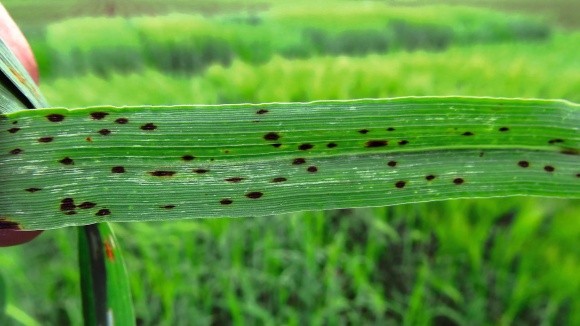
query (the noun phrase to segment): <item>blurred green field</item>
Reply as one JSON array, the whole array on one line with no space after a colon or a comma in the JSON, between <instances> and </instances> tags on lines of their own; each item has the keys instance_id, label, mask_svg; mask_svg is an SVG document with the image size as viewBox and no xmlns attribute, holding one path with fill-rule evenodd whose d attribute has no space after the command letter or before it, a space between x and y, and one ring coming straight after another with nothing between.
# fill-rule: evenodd
<instances>
[{"instance_id":1,"label":"blurred green field","mask_svg":"<svg viewBox=\"0 0 580 326\"><path fill-rule=\"evenodd\" d=\"M114 226L125 252L139 325L267 324L313 325L372 324L443 325L530 325L580 325L580 201L533 198L500 198L481 200L462 200L364 209L300 213L262 218L195 220L174 222L118 224ZM146 27L138 37L126 36L117 45L134 44L135 52L113 49L103 61L117 60L122 70L99 71L90 59L107 52L107 46L92 38L86 44L85 68L73 65L76 59L52 52L51 46L73 47L81 41L68 38L65 27L80 24L80 20L57 22L32 37L43 70L47 73L40 88L53 106L66 106L262 102L420 95L462 95L559 98L580 102L580 61L577 49L580 33L547 24L548 35L531 40L520 35L494 39L477 38L466 43L453 40L442 49L398 47L396 51L370 51L362 53L312 51L312 43L291 42L292 31L275 46L265 47L269 54L260 60L250 60L234 50L229 61L210 60L203 70L167 69L150 61L156 58L162 62L171 51L158 53L138 46L144 37L167 42L162 30L167 22L176 19L175 45L184 44L179 35L208 34L179 28L187 16L169 16L131 20ZM76 229L47 230L38 240L20 247L2 249L0 274L6 279L10 290L9 304L43 324L78 325L82 319L76 252ZM507 14L459 8L436 14L444 6L398 10L399 21L413 21L409 17L453 15L442 28L456 28L463 17L479 17L477 22L502 25L495 18L512 21ZM323 25L312 6L291 12L274 8L263 15L285 15L300 28L313 21ZM188 28L210 23L209 36L231 34L232 21L197 17ZM322 39L342 45L339 29L328 25ZM379 23L361 16L339 26L353 28L366 21L365 31ZM289 56L281 50L286 44L305 45L302 56ZM244 44L246 31L237 31L224 44ZM81 22L94 24L105 21L125 25L128 20L100 18ZM429 42L432 35L418 28L415 32ZM179 57L184 59L192 48L178 49ZM124 63L135 64L136 69L123 69ZM518 21L539 22L518 15ZM118 25L111 25L108 34L116 33ZM140 61L131 61L136 52Z\"/></svg>"}]
</instances>

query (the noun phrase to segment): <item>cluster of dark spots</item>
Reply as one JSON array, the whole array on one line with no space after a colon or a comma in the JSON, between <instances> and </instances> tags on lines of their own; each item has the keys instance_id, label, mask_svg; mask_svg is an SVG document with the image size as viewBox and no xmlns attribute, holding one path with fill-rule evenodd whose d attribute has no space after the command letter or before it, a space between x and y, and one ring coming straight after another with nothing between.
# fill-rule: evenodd
<instances>
[{"instance_id":1,"label":"cluster of dark spots","mask_svg":"<svg viewBox=\"0 0 580 326\"><path fill-rule=\"evenodd\" d=\"M153 171L148 173L153 176L162 177L172 176L177 172L173 171L157 170L158 171Z\"/></svg>"},{"instance_id":2,"label":"cluster of dark spots","mask_svg":"<svg viewBox=\"0 0 580 326\"><path fill-rule=\"evenodd\" d=\"M122 166L115 166L111 168L111 172L114 173L125 173L125 168Z\"/></svg>"},{"instance_id":3,"label":"cluster of dark spots","mask_svg":"<svg viewBox=\"0 0 580 326\"><path fill-rule=\"evenodd\" d=\"M562 139L552 139L547 142L550 144L562 143L565 141Z\"/></svg>"},{"instance_id":4,"label":"cluster of dark spots","mask_svg":"<svg viewBox=\"0 0 580 326\"><path fill-rule=\"evenodd\" d=\"M300 145L299 145L298 149L303 151L312 149L315 146L309 143L305 143Z\"/></svg>"},{"instance_id":5,"label":"cluster of dark spots","mask_svg":"<svg viewBox=\"0 0 580 326\"><path fill-rule=\"evenodd\" d=\"M130 121L126 118L119 118L115 120L115 123L120 124L126 124Z\"/></svg>"},{"instance_id":6,"label":"cluster of dark spots","mask_svg":"<svg viewBox=\"0 0 580 326\"><path fill-rule=\"evenodd\" d=\"M64 159L57 161L60 163L66 165L74 165L74 160L69 157L67 157L63 158Z\"/></svg>"},{"instance_id":7,"label":"cluster of dark spots","mask_svg":"<svg viewBox=\"0 0 580 326\"><path fill-rule=\"evenodd\" d=\"M0 230L20 230L20 225L17 223L12 221L8 221L6 218L2 217L0 217Z\"/></svg>"},{"instance_id":8,"label":"cluster of dark spots","mask_svg":"<svg viewBox=\"0 0 580 326\"><path fill-rule=\"evenodd\" d=\"M245 194L246 197L252 199L257 199L262 197L263 195L263 193L261 192L250 192Z\"/></svg>"},{"instance_id":9,"label":"cluster of dark spots","mask_svg":"<svg viewBox=\"0 0 580 326\"><path fill-rule=\"evenodd\" d=\"M466 132L465 132L461 135L466 136L473 136L474 134L472 132L468 131Z\"/></svg>"},{"instance_id":10,"label":"cluster of dark spots","mask_svg":"<svg viewBox=\"0 0 580 326\"><path fill-rule=\"evenodd\" d=\"M230 178L225 179L225 181L233 183L237 183L242 181L243 180L245 179L242 177L232 177Z\"/></svg>"},{"instance_id":11,"label":"cluster of dark spots","mask_svg":"<svg viewBox=\"0 0 580 326\"><path fill-rule=\"evenodd\" d=\"M395 131L395 128L391 127L390 127L385 130L389 131Z\"/></svg>"},{"instance_id":12,"label":"cluster of dark spots","mask_svg":"<svg viewBox=\"0 0 580 326\"><path fill-rule=\"evenodd\" d=\"M17 148L12 150L8 153L15 155L21 154L24 151L21 149Z\"/></svg>"},{"instance_id":13,"label":"cluster of dark spots","mask_svg":"<svg viewBox=\"0 0 580 326\"><path fill-rule=\"evenodd\" d=\"M103 112L93 112L89 115L95 120L100 120L106 117L109 113Z\"/></svg>"},{"instance_id":14,"label":"cluster of dark spots","mask_svg":"<svg viewBox=\"0 0 580 326\"><path fill-rule=\"evenodd\" d=\"M409 143L407 140L402 140L398 142L399 145L403 146Z\"/></svg>"},{"instance_id":15,"label":"cluster of dark spots","mask_svg":"<svg viewBox=\"0 0 580 326\"><path fill-rule=\"evenodd\" d=\"M108 135L112 132L108 129L102 129L98 131L98 133L104 136Z\"/></svg>"},{"instance_id":16,"label":"cluster of dark spots","mask_svg":"<svg viewBox=\"0 0 580 326\"><path fill-rule=\"evenodd\" d=\"M65 199L61 200L60 209L62 211L67 211L74 210L76 207L75 203L74 205L74 200L71 198L63 198Z\"/></svg>"},{"instance_id":17,"label":"cluster of dark spots","mask_svg":"<svg viewBox=\"0 0 580 326\"><path fill-rule=\"evenodd\" d=\"M404 181L399 181L395 183L395 186L398 188L404 188L406 184L406 182Z\"/></svg>"},{"instance_id":18,"label":"cluster of dark spots","mask_svg":"<svg viewBox=\"0 0 580 326\"><path fill-rule=\"evenodd\" d=\"M54 138L52 137L40 137L42 138L38 138L38 142L43 143L47 143L52 142Z\"/></svg>"},{"instance_id":19,"label":"cluster of dark spots","mask_svg":"<svg viewBox=\"0 0 580 326\"><path fill-rule=\"evenodd\" d=\"M90 209L96 206L96 204L91 202L84 202L79 205L76 207L83 209Z\"/></svg>"},{"instance_id":20,"label":"cluster of dark spots","mask_svg":"<svg viewBox=\"0 0 580 326\"><path fill-rule=\"evenodd\" d=\"M277 140L281 137L280 136L278 133L274 132L270 132L268 133L267 133L262 137L266 140Z\"/></svg>"},{"instance_id":21,"label":"cluster of dark spots","mask_svg":"<svg viewBox=\"0 0 580 326\"><path fill-rule=\"evenodd\" d=\"M271 145L275 148L278 148L282 146L282 144L280 143L275 143Z\"/></svg>"},{"instance_id":22,"label":"cluster of dark spots","mask_svg":"<svg viewBox=\"0 0 580 326\"><path fill-rule=\"evenodd\" d=\"M293 160L292 164L295 165L300 165L306 163L306 160L303 158L297 158Z\"/></svg>"},{"instance_id":23,"label":"cluster of dark spots","mask_svg":"<svg viewBox=\"0 0 580 326\"><path fill-rule=\"evenodd\" d=\"M366 134L370 131L367 129L362 129L357 131L361 134Z\"/></svg>"},{"instance_id":24,"label":"cluster of dark spots","mask_svg":"<svg viewBox=\"0 0 580 326\"><path fill-rule=\"evenodd\" d=\"M160 206L160 208L167 209L172 209L176 207L175 205L163 205L165 206Z\"/></svg>"},{"instance_id":25,"label":"cluster of dark spots","mask_svg":"<svg viewBox=\"0 0 580 326\"><path fill-rule=\"evenodd\" d=\"M154 124L152 123L148 123L146 124L141 126L140 129L148 131L156 130L157 128L158 127Z\"/></svg>"},{"instance_id":26,"label":"cluster of dark spots","mask_svg":"<svg viewBox=\"0 0 580 326\"><path fill-rule=\"evenodd\" d=\"M42 190L41 188L29 188L25 189L25 191L32 193Z\"/></svg>"},{"instance_id":27,"label":"cluster of dark spots","mask_svg":"<svg viewBox=\"0 0 580 326\"><path fill-rule=\"evenodd\" d=\"M396 167L397 163L396 161L390 161L386 164L391 167Z\"/></svg>"},{"instance_id":28,"label":"cluster of dark spots","mask_svg":"<svg viewBox=\"0 0 580 326\"><path fill-rule=\"evenodd\" d=\"M259 114L260 115L268 113L269 111L265 109L261 109L257 111L256 110L256 114Z\"/></svg>"},{"instance_id":29,"label":"cluster of dark spots","mask_svg":"<svg viewBox=\"0 0 580 326\"><path fill-rule=\"evenodd\" d=\"M317 172L318 170L319 169L315 166L309 166L307 169L308 172L313 173Z\"/></svg>"},{"instance_id":30,"label":"cluster of dark spots","mask_svg":"<svg viewBox=\"0 0 580 326\"><path fill-rule=\"evenodd\" d=\"M326 145L328 149L329 148L334 148L338 146L336 143L332 142L330 143L329 143Z\"/></svg>"},{"instance_id":31,"label":"cluster of dark spots","mask_svg":"<svg viewBox=\"0 0 580 326\"><path fill-rule=\"evenodd\" d=\"M384 140L370 140L365 143L365 147L371 148L378 147L383 147L388 145L388 141Z\"/></svg>"},{"instance_id":32,"label":"cluster of dark spots","mask_svg":"<svg viewBox=\"0 0 580 326\"><path fill-rule=\"evenodd\" d=\"M271 180L273 181L270 182L276 183L283 182L287 181L287 178L283 177L277 177Z\"/></svg>"},{"instance_id":33,"label":"cluster of dark spots","mask_svg":"<svg viewBox=\"0 0 580 326\"><path fill-rule=\"evenodd\" d=\"M195 159L195 157L191 155L185 155L180 158L185 161L190 161L194 159Z\"/></svg>"},{"instance_id":34,"label":"cluster of dark spots","mask_svg":"<svg viewBox=\"0 0 580 326\"><path fill-rule=\"evenodd\" d=\"M16 127L6 130L10 133L15 133L19 131L21 129L19 128Z\"/></svg>"},{"instance_id":35,"label":"cluster of dark spots","mask_svg":"<svg viewBox=\"0 0 580 326\"><path fill-rule=\"evenodd\" d=\"M196 169L192 171L198 174L203 174L208 172L211 170L205 169L199 168L201 169Z\"/></svg>"},{"instance_id":36,"label":"cluster of dark spots","mask_svg":"<svg viewBox=\"0 0 580 326\"><path fill-rule=\"evenodd\" d=\"M228 198L225 198L220 200L220 204L225 205L229 205L233 203L233 200L232 200Z\"/></svg>"},{"instance_id":37,"label":"cluster of dark spots","mask_svg":"<svg viewBox=\"0 0 580 326\"><path fill-rule=\"evenodd\" d=\"M547 165L545 167L544 165L544 170L547 172L551 172L555 171L555 168L553 166Z\"/></svg>"},{"instance_id":38,"label":"cluster of dark spots","mask_svg":"<svg viewBox=\"0 0 580 326\"><path fill-rule=\"evenodd\" d=\"M529 165L530 165L528 161L527 161L521 160L523 161L519 161L518 164L520 167L525 168L529 167Z\"/></svg>"},{"instance_id":39,"label":"cluster of dark spots","mask_svg":"<svg viewBox=\"0 0 580 326\"><path fill-rule=\"evenodd\" d=\"M106 216L111 214L110 210L105 208L103 209L101 209L94 215L99 216Z\"/></svg>"},{"instance_id":40,"label":"cluster of dark spots","mask_svg":"<svg viewBox=\"0 0 580 326\"><path fill-rule=\"evenodd\" d=\"M560 151L561 154L570 155L579 155L580 153L580 151L578 149L566 148Z\"/></svg>"},{"instance_id":41,"label":"cluster of dark spots","mask_svg":"<svg viewBox=\"0 0 580 326\"><path fill-rule=\"evenodd\" d=\"M505 132L509 131L509 128L507 127L500 127L499 130L501 132Z\"/></svg>"},{"instance_id":42,"label":"cluster of dark spots","mask_svg":"<svg viewBox=\"0 0 580 326\"><path fill-rule=\"evenodd\" d=\"M460 185L464 183L464 179L460 178L455 178L453 181L454 184L456 185Z\"/></svg>"},{"instance_id":43,"label":"cluster of dark spots","mask_svg":"<svg viewBox=\"0 0 580 326\"><path fill-rule=\"evenodd\" d=\"M63 115L59 114L50 114L45 117L51 122L59 122L63 121L65 117Z\"/></svg>"},{"instance_id":44,"label":"cluster of dark spots","mask_svg":"<svg viewBox=\"0 0 580 326\"><path fill-rule=\"evenodd\" d=\"M435 179L437 177L434 175L428 175L424 178L428 181L431 181Z\"/></svg>"}]
</instances>

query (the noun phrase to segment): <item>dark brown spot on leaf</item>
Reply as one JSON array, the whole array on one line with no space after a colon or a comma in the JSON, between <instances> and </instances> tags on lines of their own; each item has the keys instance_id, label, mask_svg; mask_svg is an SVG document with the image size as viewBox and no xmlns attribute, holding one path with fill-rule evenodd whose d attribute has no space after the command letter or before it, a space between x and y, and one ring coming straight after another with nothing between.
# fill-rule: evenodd
<instances>
[{"instance_id":1,"label":"dark brown spot on leaf","mask_svg":"<svg viewBox=\"0 0 580 326\"><path fill-rule=\"evenodd\" d=\"M388 145L388 142L385 140L370 140L365 143L366 148L367 147L370 148L379 147L383 147Z\"/></svg>"},{"instance_id":2,"label":"dark brown spot on leaf","mask_svg":"<svg viewBox=\"0 0 580 326\"><path fill-rule=\"evenodd\" d=\"M96 206L96 204L91 202L84 202L79 205L76 207L83 209L90 209Z\"/></svg>"},{"instance_id":3,"label":"dark brown spot on leaf","mask_svg":"<svg viewBox=\"0 0 580 326\"><path fill-rule=\"evenodd\" d=\"M182 155L182 160L186 161L190 161L194 159L195 159L195 157L191 155L184 155L183 157Z\"/></svg>"},{"instance_id":4,"label":"dark brown spot on leaf","mask_svg":"<svg viewBox=\"0 0 580 326\"><path fill-rule=\"evenodd\" d=\"M280 143L275 143L271 145L276 148L282 147L280 146L283 144Z\"/></svg>"},{"instance_id":5,"label":"dark brown spot on leaf","mask_svg":"<svg viewBox=\"0 0 580 326\"><path fill-rule=\"evenodd\" d=\"M300 165L306 163L306 160L303 158L297 158L293 160L292 164L295 165Z\"/></svg>"},{"instance_id":6,"label":"dark brown spot on leaf","mask_svg":"<svg viewBox=\"0 0 580 326\"><path fill-rule=\"evenodd\" d=\"M19 128L15 128L17 127L6 130L10 133L15 133L19 131L21 129Z\"/></svg>"},{"instance_id":7,"label":"dark brown spot on leaf","mask_svg":"<svg viewBox=\"0 0 580 326\"><path fill-rule=\"evenodd\" d=\"M19 230L21 229L19 224L15 222L6 220L5 218L0 218L0 230Z\"/></svg>"},{"instance_id":8,"label":"dark brown spot on leaf","mask_svg":"<svg viewBox=\"0 0 580 326\"><path fill-rule=\"evenodd\" d=\"M21 154L24 151L21 149L17 148L12 150L8 153L15 155Z\"/></svg>"},{"instance_id":9,"label":"dark brown spot on leaf","mask_svg":"<svg viewBox=\"0 0 580 326\"><path fill-rule=\"evenodd\" d=\"M157 129L157 126L155 124L151 123L147 123L147 124L141 126L140 129L148 131L151 131Z\"/></svg>"},{"instance_id":10,"label":"dark brown spot on leaf","mask_svg":"<svg viewBox=\"0 0 580 326\"><path fill-rule=\"evenodd\" d=\"M160 177L165 177L172 176L177 172L173 171L157 170L159 171L155 171L149 172L150 175Z\"/></svg>"},{"instance_id":11,"label":"dark brown spot on leaf","mask_svg":"<svg viewBox=\"0 0 580 326\"><path fill-rule=\"evenodd\" d=\"M193 172L200 174L203 174L209 172L209 170L207 169L200 169L202 168L193 170Z\"/></svg>"},{"instance_id":12,"label":"dark brown spot on leaf","mask_svg":"<svg viewBox=\"0 0 580 326\"><path fill-rule=\"evenodd\" d=\"M577 149L569 148L565 148L560 151L560 153L567 155L579 155L580 153L580 151Z\"/></svg>"},{"instance_id":13,"label":"dark brown spot on leaf","mask_svg":"<svg viewBox=\"0 0 580 326\"><path fill-rule=\"evenodd\" d=\"M112 132L108 129L101 129L100 131L99 129L99 134L100 134L104 136L108 135Z\"/></svg>"},{"instance_id":14,"label":"dark brown spot on leaf","mask_svg":"<svg viewBox=\"0 0 580 326\"><path fill-rule=\"evenodd\" d=\"M520 161L519 160L518 164L520 167L525 168L529 167L529 162L527 161L522 161L524 160Z\"/></svg>"},{"instance_id":15,"label":"dark brown spot on leaf","mask_svg":"<svg viewBox=\"0 0 580 326\"><path fill-rule=\"evenodd\" d=\"M59 160L59 163L66 165L74 165L74 160L69 157L66 157L61 160Z\"/></svg>"},{"instance_id":16,"label":"dark brown spot on leaf","mask_svg":"<svg viewBox=\"0 0 580 326\"><path fill-rule=\"evenodd\" d=\"M466 136L473 136L474 134L472 132L468 131L466 132L465 132L461 135Z\"/></svg>"},{"instance_id":17,"label":"dark brown spot on leaf","mask_svg":"<svg viewBox=\"0 0 580 326\"><path fill-rule=\"evenodd\" d=\"M408 142L407 140L402 140L397 143L402 146L403 146L409 143Z\"/></svg>"},{"instance_id":18,"label":"dark brown spot on leaf","mask_svg":"<svg viewBox=\"0 0 580 326\"><path fill-rule=\"evenodd\" d=\"M161 206L161 208L166 209L172 209L176 207L175 205L164 205L166 206Z\"/></svg>"},{"instance_id":19,"label":"dark brown spot on leaf","mask_svg":"<svg viewBox=\"0 0 580 326\"><path fill-rule=\"evenodd\" d=\"M115 123L120 124L126 124L130 121L126 118L119 118L115 120Z\"/></svg>"},{"instance_id":20,"label":"dark brown spot on leaf","mask_svg":"<svg viewBox=\"0 0 580 326\"><path fill-rule=\"evenodd\" d=\"M328 147L326 148L333 148L337 147L337 144L333 142L332 142L330 144L329 142L326 146Z\"/></svg>"},{"instance_id":21,"label":"dark brown spot on leaf","mask_svg":"<svg viewBox=\"0 0 580 326\"><path fill-rule=\"evenodd\" d=\"M261 192L250 192L246 194L246 197L252 199L257 199L262 197L263 195L263 193Z\"/></svg>"},{"instance_id":22,"label":"dark brown spot on leaf","mask_svg":"<svg viewBox=\"0 0 580 326\"><path fill-rule=\"evenodd\" d=\"M565 141L562 139L552 139L547 142L550 144L562 143Z\"/></svg>"},{"instance_id":23,"label":"dark brown spot on leaf","mask_svg":"<svg viewBox=\"0 0 580 326\"><path fill-rule=\"evenodd\" d=\"M29 188L25 189L27 192L33 193L41 190L41 188Z\"/></svg>"},{"instance_id":24,"label":"dark brown spot on leaf","mask_svg":"<svg viewBox=\"0 0 580 326\"><path fill-rule=\"evenodd\" d=\"M309 143L305 143L300 145L299 145L298 149L301 150L308 150L313 148L315 146Z\"/></svg>"},{"instance_id":25,"label":"dark brown spot on leaf","mask_svg":"<svg viewBox=\"0 0 580 326\"><path fill-rule=\"evenodd\" d=\"M483 157L484 156L484 152L483 151L479 153L479 157Z\"/></svg>"},{"instance_id":26,"label":"dark brown spot on leaf","mask_svg":"<svg viewBox=\"0 0 580 326\"><path fill-rule=\"evenodd\" d=\"M266 140L278 140L280 137L278 133L274 132L270 132L266 134L265 134L263 138Z\"/></svg>"},{"instance_id":27,"label":"dark brown spot on leaf","mask_svg":"<svg viewBox=\"0 0 580 326\"><path fill-rule=\"evenodd\" d=\"M386 164L391 167L395 167L397 164L397 162L395 161L390 161Z\"/></svg>"},{"instance_id":28,"label":"dark brown spot on leaf","mask_svg":"<svg viewBox=\"0 0 580 326\"><path fill-rule=\"evenodd\" d=\"M509 131L509 128L507 127L503 127L499 128L500 133L501 132L505 132Z\"/></svg>"},{"instance_id":29,"label":"dark brown spot on leaf","mask_svg":"<svg viewBox=\"0 0 580 326\"><path fill-rule=\"evenodd\" d=\"M389 131L393 131L396 129L392 127L390 127L385 130Z\"/></svg>"},{"instance_id":30,"label":"dark brown spot on leaf","mask_svg":"<svg viewBox=\"0 0 580 326\"><path fill-rule=\"evenodd\" d=\"M395 186L398 188L404 188L406 184L406 182L404 181L399 181L395 183Z\"/></svg>"},{"instance_id":31,"label":"dark brown spot on leaf","mask_svg":"<svg viewBox=\"0 0 580 326\"><path fill-rule=\"evenodd\" d=\"M99 216L106 216L111 214L110 210L105 208L106 209L101 209L94 215Z\"/></svg>"},{"instance_id":32,"label":"dark brown spot on leaf","mask_svg":"<svg viewBox=\"0 0 580 326\"><path fill-rule=\"evenodd\" d=\"M92 138L90 137L86 137L86 141L88 142L92 142Z\"/></svg>"},{"instance_id":33,"label":"dark brown spot on leaf","mask_svg":"<svg viewBox=\"0 0 580 326\"><path fill-rule=\"evenodd\" d=\"M125 173L125 168L122 166L115 166L111 168L111 172L114 173Z\"/></svg>"},{"instance_id":34,"label":"dark brown spot on leaf","mask_svg":"<svg viewBox=\"0 0 580 326\"><path fill-rule=\"evenodd\" d=\"M225 198L220 200L220 204L225 205L229 205L233 203L233 200L232 200L228 198Z\"/></svg>"},{"instance_id":35,"label":"dark brown spot on leaf","mask_svg":"<svg viewBox=\"0 0 580 326\"><path fill-rule=\"evenodd\" d=\"M74 210L76 207L75 203L74 205L74 200L71 198L64 198L61 202L60 206L60 210L63 211Z\"/></svg>"},{"instance_id":36,"label":"dark brown spot on leaf","mask_svg":"<svg viewBox=\"0 0 580 326\"><path fill-rule=\"evenodd\" d=\"M555 169L553 166L547 165L545 167L544 165L544 170L548 172L552 172L556 170Z\"/></svg>"},{"instance_id":37,"label":"dark brown spot on leaf","mask_svg":"<svg viewBox=\"0 0 580 326\"><path fill-rule=\"evenodd\" d=\"M93 112L89 115L95 120L100 120L106 117L109 113L103 112Z\"/></svg>"},{"instance_id":38,"label":"dark brown spot on leaf","mask_svg":"<svg viewBox=\"0 0 580 326\"><path fill-rule=\"evenodd\" d=\"M68 215L74 215L78 213L75 211L67 211L63 214Z\"/></svg>"},{"instance_id":39,"label":"dark brown spot on leaf","mask_svg":"<svg viewBox=\"0 0 580 326\"><path fill-rule=\"evenodd\" d=\"M230 178L225 179L225 181L233 183L237 183L242 181L243 180L245 179L242 177L232 177Z\"/></svg>"},{"instance_id":40,"label":"dark brown spot on leaf","mask_svg":"<svg viewBox=\"0 0 580 326\"><path fill-rule=\"evenodd\" d=\"M459 185L463 184L464 183L464 179L460 178L455 178L453 181L454 184Z\"/></svg>"},{"instance_id":41,"label":"dark brown spot on leaf","mask_svg":"<svg viewBox=\"0 0 580 326\"><path fill-rule=\"evenodd\" d=\"M269 111L265 109L261 109L257 111L256 112L256 113L261 115L262 114L268 113Z\"/></svg>"},{"instance_id":42,"label":"dark brown spot on leaf","mask_svg":"<svg viewBox=\"0 0 580 326\"><path fill-rule=\"evenodd\" d=\"M435 179L436 177L433 175L428 175L424 178L428 181L430 181Z\"/></svg>"},{"instance_id":43,"label":"dark brown spot on leaf","mask_svg":"<svg viewBox=\"0 0 580 326\"><path fill-rule=\"evenodd\" d=\"M48 143L53 141L53 137L40 137L42 138L38 138L38 142L43 143Z\"/></svg>"},{"instance_id":44,"label":"dark brown spot on leaf","mask_svg":"<svg viewBox=\"0 0 580 326\"><path fill-rule=\"evenodd\" d=\"M308 172L313 173L317 172L318 170L316 166L309 166L307 169Z\"/></svg>"},{"instance_id":45,"label":"dark brown spot on leaf","mask_svg":"<svg viewBox=\"0 0 580 326\"><path fill-rule=\"evenodd\" d=\"M276 183L283 182L287 181L287 178L283 177L277 177L271 180L273 181L271 182Z\"/></svg>"},{"instance_id":46,"label":"dark brown spot on leaf","mask_svg":"<svg viewBox=\"0 0 580 326\"><path fill-rule=\"evenodd\" d=\"M362 129L358 131L360 134L366 134L370 131L367 129Z\"/></svg>"},{"instance_id":47,"label":"dark brown spot on leaf","mask_svg":"<svg viewBox=\"0 0 580 326\"><path fill-rule=\"evenodd\" d=\"M65 117L63 115L59 114L50 114L45 117L51 122L59 122L63 121Z\"/></svg>"}]
</instances>

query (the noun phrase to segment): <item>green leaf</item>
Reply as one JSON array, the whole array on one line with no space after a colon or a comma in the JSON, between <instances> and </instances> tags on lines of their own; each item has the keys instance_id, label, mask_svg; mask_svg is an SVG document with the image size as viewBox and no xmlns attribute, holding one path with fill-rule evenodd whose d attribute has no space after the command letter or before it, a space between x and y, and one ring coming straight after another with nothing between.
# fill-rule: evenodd
<instances>
[{"instance_id":1,"label":"green leaf","mask_svg":"<svg viewBox=\"0 0 580 326\"><path fill-rule=\"evenodd\" d=\"M390 205L457 198L490 197L524 195L580 198L580 168L578 164L580 114L579 105L565 101L456 97L410 97L391 99L203 106L143 107L100 107L76 109L50 109L28 110L5 114L0 120L0 217L6 226L28 229L44 229L101 222L146 221L206 217L238 217L276 214L295 211Z\"/></svg>"},{"instance_id":2,"label":"green leaf","mask_svg":"<svg viewBox=\"0 0 580 326\"><path fill-rule=\"evenodd\" d=\"M0 39L0 113L13 112L25 109L39 108L49 106L34 82L20 62L8 48L2 39Z\"/></svg>"},{"instance_id":3,"label":"green leaf","mask_svg":"<svg viewBox=\"0 0 580 326\"><path fill-rule=\"evenodd\" d=\"M89 225L79 228L79 261L81 276L81 283L83 306L83 313L85 325L132 325L135 321L128 278L122 254L110 225L106 222L96 225Z\"/></svg>"}]
</instances>

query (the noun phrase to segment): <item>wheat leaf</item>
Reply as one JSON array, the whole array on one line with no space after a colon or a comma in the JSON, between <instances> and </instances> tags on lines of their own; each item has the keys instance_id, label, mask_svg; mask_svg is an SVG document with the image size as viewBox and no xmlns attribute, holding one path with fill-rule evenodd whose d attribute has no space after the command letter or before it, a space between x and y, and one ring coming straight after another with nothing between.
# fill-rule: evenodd
<instances>
[{"instance_id":1,"label":"wheat leaf","mask_svg":"<svg viewBox=\"0 0 580 326\"><path fill-rule=\"evenodd\" d=\"M580 115L579 105L564 101L457 97L409 97L391 99L204 106L59 108L28 110L4 114L0 120L0 217L4 226L25 229L45 229L102 222L148 221L190 218L256 216L306 210L388 205L460 198L529 195L580 198L580 167L578 161Z\"/></svg>"}]
</instances>

